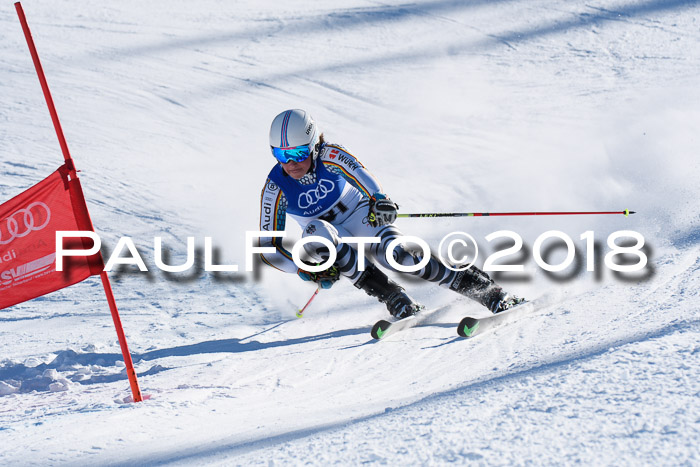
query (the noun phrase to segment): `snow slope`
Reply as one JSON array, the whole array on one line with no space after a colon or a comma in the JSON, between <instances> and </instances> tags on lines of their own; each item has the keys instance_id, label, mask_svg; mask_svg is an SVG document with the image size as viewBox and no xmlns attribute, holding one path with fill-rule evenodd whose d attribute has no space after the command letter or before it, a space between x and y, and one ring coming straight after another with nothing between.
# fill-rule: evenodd
<instances>
[{"instance_id":1,"label":"snow slope","mask_svg":"<svg viewBox=\"0 0 700 467\"><path fill-rule=\"evenodd\" d=\"M27 0L23 3L73 157L78 165L94 223L109 251L121 236L132 236L148 265L153 266L153 236L162 236L174 263L183 262L186 236L212 236L222 262L244 265L244 231L257 229L259 192L273 161L266 147L269 122L282 109L301 106L312 113L330 140L344 144L372 170L404 211L637 210L634 216L401 220L396 225L435 244L450 231L468 230L486 254L497 250L484 236L502 229L517 231L525 240L526 277L501 274L498 280L515 293L547 302L531 317L469 342L456 337L455 325L465 313L484 313L480 307L426 284L400 278L424 304L453 304L437 321L378 343L371 342L369 327L387 311L346 282L320 294L302 321L293 316L314 290L296 278L258 267L257 273L168 275L152 267L148 274L129 268L110 274L143 391L153 397L142 404L125 403L130 392L109 312L97 278L0 312L0 465L210 465L368 463L509 465L514 464L693 465L700 463L700 305L700 175L698 127L700 123L700 4L696 1L428 1L411 3L343 0L327 4L306 1L80 2ZM0 200L6 200L48 175L61 163L61 155L12 3L0 4ZM615 275L602 264L608 234L627 229L642 233L651 262L643 275ZM535 266L531 252L535 238L549 230L564 230L576 243L580 266L551 276ZM585 244L578 236L594 230L598 253L595 273L585 271Z\"/></svg>"}]
</instances>

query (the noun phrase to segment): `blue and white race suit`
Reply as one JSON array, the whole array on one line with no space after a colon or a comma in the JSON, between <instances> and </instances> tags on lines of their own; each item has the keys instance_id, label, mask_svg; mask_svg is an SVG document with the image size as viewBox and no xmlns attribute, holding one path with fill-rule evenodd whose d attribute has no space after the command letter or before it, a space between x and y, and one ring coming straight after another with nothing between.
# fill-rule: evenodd
<instances>
[{"instance_id":1,"label":"blue and white race suit","mask_svg":"<svg viewBox=\"0 0 700 467\"><path fill-rule=\"evenodd\" d=\"M285 231L287 216L293 218L303 230L303 236L322 236L336 245L337 257L335 264L342 275L349 277L354 283L361 274L357 266L357 252L353 246L340 241L340 237L377 237L381 242L369 246L369 252L382 266L394 270L387 261L385 255L387 245L402 234L394 225L372 227L368 221L369 207L368 197L383 191L378 181L356 158L340 145L325 143L308 173L298 181L287 175L279 163L270 171L261 195L260 231ZM280 237L261 237L259 246L273 246L277 251L273 254L260 254L264 262L284 272L297 273L298 269L289 251L283 247ZM448 269L432 256L430 261L421 269L413 274L430 281L449 287L455 278L456 273ZM414 266L420 262L421 256L411 252L404 245L400 244L393 249L393 259L403 266ZM320 262L327 258L327 249L318 243L305 244L305 251Z\"/></svg>"}]
</instances>

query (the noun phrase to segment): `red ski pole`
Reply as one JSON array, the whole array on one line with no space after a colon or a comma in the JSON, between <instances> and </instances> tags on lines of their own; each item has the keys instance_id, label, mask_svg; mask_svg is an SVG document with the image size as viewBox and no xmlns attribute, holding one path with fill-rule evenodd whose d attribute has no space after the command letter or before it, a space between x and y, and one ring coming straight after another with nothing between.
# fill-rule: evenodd
<instances>
[{"instance_id":1,"label":"red ski pole","mask_svg":"<svg viewBox=\"0 0 700 467\"><path fill-rule=\"evenodd\" d=\"M566 215L606 215L621 214L627 217L636 212L626 209L622 211L586 211L564 212L485 212L465 213L467 212L451 213L426 213L404 214L398 214L398 218L412 218L419 217L423 218L438 217L476 217L499 216L539 216Z\"/></svg>"},{"instance_id":2,"label":"red ski pole","mask_svg":"<svg viewBox=\"0 0 700 467\"><path fill-rule=\"evenodd\" d=\"M302 318L304 312L318 294L321 288L321 287L320 283L319 285L314 293L303 307L297 311L296 315L298 318Z\"/></svg>"}]
</instances>

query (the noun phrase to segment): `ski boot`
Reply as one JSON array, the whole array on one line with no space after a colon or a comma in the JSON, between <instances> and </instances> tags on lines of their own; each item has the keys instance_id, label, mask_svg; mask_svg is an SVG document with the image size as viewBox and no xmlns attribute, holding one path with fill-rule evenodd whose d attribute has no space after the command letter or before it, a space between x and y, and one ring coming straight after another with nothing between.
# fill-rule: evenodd
<instances>
[{"instance_id":1,"label":"ski boot","mask_svg":"<svg viewBox=\"0 0 700 467\"><path fill-rule=\"evenodd\" d=\"M466 270L459 272L450 286L451 289L480 303L490 310L494 314L499 313L519 304L525 302L525 299L509 294L499 286L484 272L474 266Z\"/></svg>"},{"instance_id":2,"label":"ski boot","mask_svg":"<svg viewBox=\"0 0 700 467\"><path fill-rule=\"evenodd\" d=\"M521 304L527 301L523 298L503 292L502 293L503 295L498 299L493 301L490 310L495 314L502 312Z\"/></svg>"},{"instance_id":3,"label":"ski boot","mask_svg":"<svg viewBox=\"0 0 700 467\"><path fill-rule=\"evenodd\" d=\"M376 297L380 302L385 304L390 314L397 319L403 319L413 315L421 311L424 307L416 302L409 296L405 293L403 288L391 280L380 270L374 264L367 264L367 267L355 283L355 287L364 290L368 295Z\"/></svg>"}]
</instances>

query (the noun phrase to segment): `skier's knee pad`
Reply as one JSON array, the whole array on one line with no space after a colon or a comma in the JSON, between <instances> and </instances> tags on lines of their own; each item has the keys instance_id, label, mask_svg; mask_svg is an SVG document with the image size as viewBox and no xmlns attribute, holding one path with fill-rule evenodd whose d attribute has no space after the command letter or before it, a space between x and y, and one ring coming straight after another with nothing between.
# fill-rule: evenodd
<instances>
[{"instance_id":1,"label":"skier's knee pad","mask_svg":"<svg viewBox=\"0 0 700 467\"><path fill-rule=\"evenodd\" d=\"M341 242L339 232L333 225L326 221L318 219L310 222L304 230L302 237L318 236L327 239L337 247ZM310 242L303 245L306 253L317 259L323 259L328 258L329 254L328 249L323 243L317 242Z\"/></svg>"}]
</instances>

